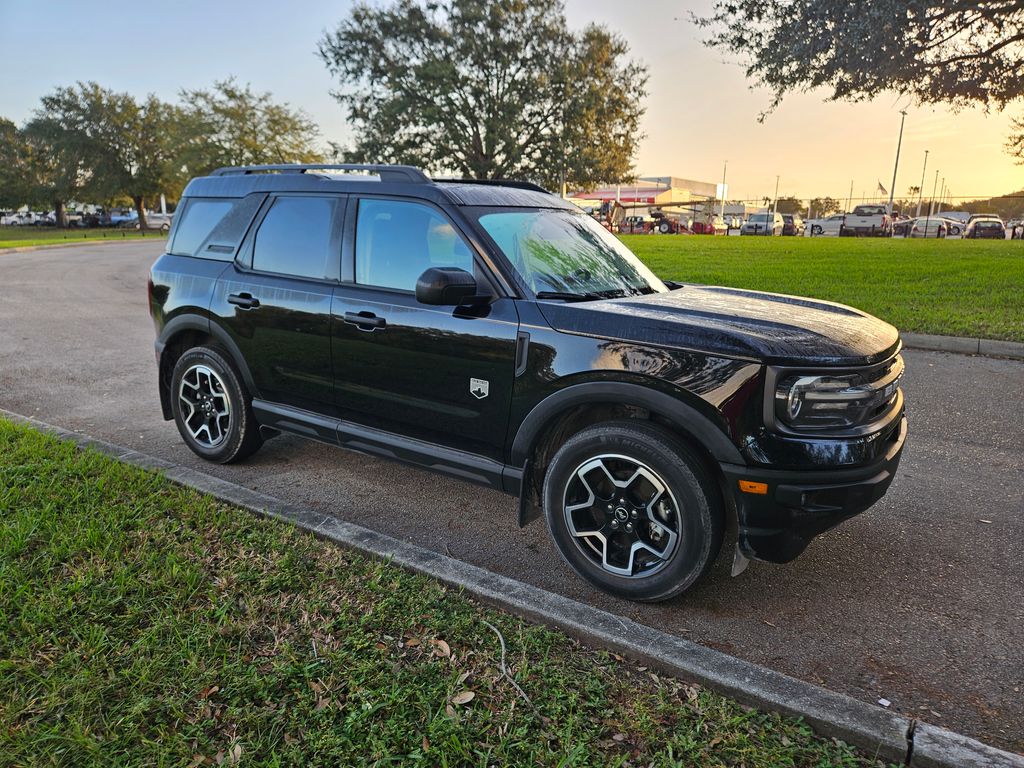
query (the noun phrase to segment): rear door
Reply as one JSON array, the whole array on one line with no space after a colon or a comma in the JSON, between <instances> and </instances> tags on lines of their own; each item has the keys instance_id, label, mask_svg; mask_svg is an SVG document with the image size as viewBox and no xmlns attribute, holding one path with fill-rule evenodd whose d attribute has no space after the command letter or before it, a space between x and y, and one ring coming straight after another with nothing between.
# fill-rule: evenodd
<instances>
[{"instance_id":1,"label":"rear door","mask_svg":"<svg viewBox=\"0 0 1024 768\"><path fill-rule=\"evenodd\" d=\"M349 204L342 283L336 288L333 305L333 344L337 405L344 419L373 428L497 460L502 461L515 364L518 318L514 300L505 295L476 247L443 210L423 201L363 195ZM427 268L460 267L475 274L480 291L490 294L490 301L475 307L444 307L421 305L415 298L415 281Z\"/></svg>"},{"instance_id":2,"label":"rear door","mask_svg":"<svg viewBox=\"0 0 1024 768\"><path fill-rule=\"evenodd\" d=\"M218 281L211 310L231 336L249 365L260 398L317 413L335 414L331 337L331 303L340 265L341 227L347 198L339 195L279 194L269 196L240 250L239 255Z\"/></svg>"}]
</instances>

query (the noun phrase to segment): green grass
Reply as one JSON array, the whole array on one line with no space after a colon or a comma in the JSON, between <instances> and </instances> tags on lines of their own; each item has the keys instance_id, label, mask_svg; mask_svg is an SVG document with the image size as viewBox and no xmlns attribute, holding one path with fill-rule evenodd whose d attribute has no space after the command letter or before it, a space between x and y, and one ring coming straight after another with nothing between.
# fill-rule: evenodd
<instances>
[{"instance_id":1,"label":"green grass","mask_svg":"<svg viewBox=\"0 0 1024 768\"><path fill-rule=\"evenodd\" d=\"M131 467L0 419L0 766L83 765L197 765L238 760L245 765L505 765L866 766L875 764L839 741L820 739L798 721L753 711L698 687L661 677L605 652L589 650L557 633L478 605L439 583L339 548L283 524L266 521ZM484 622L497 626L507 643L509 671L533 702L527 705L500 671L498 638Z\"/></svg>"},{"instance_id":2,"label":"green grass","mask_svg":"<svg viewBox=\"0 0 1024 768\"><path fill-rule=\"evenodd\" d=\"M104 240L116 241L127 239L167 237L158 231L142 233L131 229L67 229L24 227L0 227L0 249L66 243L71 244L85 241Z\"/></svg>"},{"instance_id":3,"label":"green grass","mask_svg":"<svg viewBox=\"0 0 1024 768\"><path fill-rule=\"evenodd\" d=\"M839 238L777 238L632 235L621 239L662 278L694 283L713 284L814 297L851 305L884 319L903 331L1024 341L1024 241L957 241Z\"/></svg>"}]
</instances>

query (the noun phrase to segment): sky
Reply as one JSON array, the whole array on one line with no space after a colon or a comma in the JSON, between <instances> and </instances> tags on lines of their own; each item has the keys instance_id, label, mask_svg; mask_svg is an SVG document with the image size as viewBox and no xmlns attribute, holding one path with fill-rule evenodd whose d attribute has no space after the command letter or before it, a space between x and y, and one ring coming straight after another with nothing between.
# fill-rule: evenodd
<instances>
[{"instance_id":1,"label":"sky","mask_svg":"<svg viewBox=\"0 0 1024 768\"><path fill-rule=\"evenodd\" d=\"M650 75L642 139L635 166L639 176L673 176L720 183L725 162L729 198L754 199L774 196L777 175L780 196L845 198L875 195L879 182L888 190L892 179L901 109L908 110L895 192L905 195L909 186L920 184L925 150L929 150L924 186L926 193L944 180L953 197L987 197L1024 188L1024 168L1003 152L1012 116L1024 116L1024 107L1001 114L914 106L891 94L860 104L826 102L822 92L791 95L761 124L757 118L770 102L770 92L749 87L739 60L705 47L689 14L708 11L712 0L638 0L566 0L566 14L573 29L595 21L621 34L630 45L631 55L647 64ZM291 3L256 0L183 0L130 12L65 0L47 0L44 13L32 2L0 0L0 70L6 74L0 92L0 115L20 123L29 118L40 97L56 87L89 80L141 97L151 93L171 101L182 88L201 88L231 76L308 113L318 123L325 138L344 143L351 134L342 111L329 92L336 85L315 52L317 41L345 17L351 4L342 0L301 0Z\"/></svg>"}]
</instances>

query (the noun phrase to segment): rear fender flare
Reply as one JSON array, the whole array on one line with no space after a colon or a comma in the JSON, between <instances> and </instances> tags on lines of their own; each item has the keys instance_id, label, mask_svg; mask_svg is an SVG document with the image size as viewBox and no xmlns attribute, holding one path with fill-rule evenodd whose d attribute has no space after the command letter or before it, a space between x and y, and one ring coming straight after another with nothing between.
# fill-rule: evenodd
<instances>
[{"instance_id":1,"label":"rear fender flare","mask_svg":"<svg viewBox=\"0 0 1024 768\"><path fill-rule=\"evenodd\" d=\"M180 334L189 331L195 331L211 336L216 344L226 350L232 362L240 374L250 394L255 397L259 396L250 370L241 351L233 339L223 328L206 317L196 314L181 314L168 321L161 331L155 344L158 358L158 374L164 368L166 350ZM170 394L162 375L160 381L160 389L161 405L165 418L170 418Z\"/></svg>"}]
</instances>

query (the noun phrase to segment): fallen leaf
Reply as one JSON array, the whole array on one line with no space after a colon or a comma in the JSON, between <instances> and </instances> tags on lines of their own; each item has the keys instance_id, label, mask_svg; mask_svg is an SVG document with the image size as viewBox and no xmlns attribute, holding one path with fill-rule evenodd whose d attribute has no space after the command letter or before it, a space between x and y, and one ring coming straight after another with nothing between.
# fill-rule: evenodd
<instances>
[{"instance_id":1,"label":"fallen leaf","mask_svg":"<svg viewBox=\"0 0 1024 768\"><path fill-rule=\"evenodd\" d=\"M206 688L200 693L199 698L202 700L208 699L211 696L220 690L219 686L213 685Z\"/></svg>"},{"instance_id":2,"label":"fallen leaf","mask_svg":"<svg viewBox=\"0 0 1024 768\"><path fill-rule=\"evenodd\" d=\"M620 743L625 741L627 737L622 733L617 733L612 736L613 741Z\"/></svg>"},{"instance_id":3,"label":"fallen leaf","mask_svg":"<svg viewBox=\"0 0 1024 768\"><path fill-rule=\"evenodd\" d=\"M425 753L429 752L430 746L428 739L424 736L422 740L422 748Z\"/></svg>"},{"instance_id":4,"label":"fallen leaf","mask_svg":"<svg viewBox=\"0 0 1024 768\"><path fill-rule=\"evenodd\" d=\"M456 685L460 685L466 681L470 675L468 671L461 674L456 681Z\"/></svg>"},{"instance_id":5,"label":"fallen leaf","mask_svg":"<svg viewBox=\"0 0 1024 768\"><path fill-rule=\"evenodd\" d=\"M454 719L457 717L456 711L451 704L446 704L446 714L449 718Z\"/></svg>"},{"instance_id":6,"label":"fallen leaf","mask_svg":"<svg viewBox=\"0 0 1024 768\"><path fill-rule=\"evenodd\" d=\"M405 647L415 647L420 645L420 640L416 638L411 638L404 643Z\"/></svg>"},{"instance_id":7,"label":"fallen leaf","mask_svg":"<svg viewBox=\"0 0 1024 768\"><path fill-rule=\"evenodd\" d=\"M240 761L242 753L242 748L240 743L236 743L232 748L230 752L230 764L234 765Z\"/></svg>"},{"instance_id":8,"label":"fallen leaf","mask_svg":"<svg viewBox=\"0 0 1024 768\"><path fill-rule=\"evenodd\" d=\"M449 644L443 640L435 640L431 642L434 647L434 653L440 657L449 657L451 654L451 650Z\"/></svg>"},{"instance_id":9,"label":"fallen leaf","mask_svg":"<svg viewBox=\"0 0 1024 768\"><path fill-rule=\"evenodd\" d=\"M465 690L453 696L451 700L454 705L464 705L475 699L475 693L469 690Z\"/></svg>"}]
</instances>

